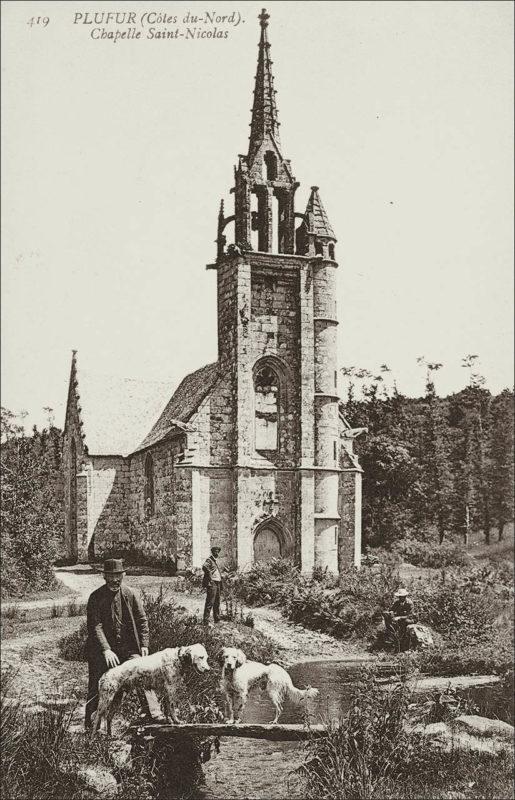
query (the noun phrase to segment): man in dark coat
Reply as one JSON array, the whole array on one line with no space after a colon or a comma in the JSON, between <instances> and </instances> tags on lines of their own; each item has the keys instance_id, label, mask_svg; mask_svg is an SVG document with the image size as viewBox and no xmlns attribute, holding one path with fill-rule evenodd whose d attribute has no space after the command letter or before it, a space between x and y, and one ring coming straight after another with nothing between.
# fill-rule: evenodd
<instances>
[{"instance_id":1,"label":"man in dark coat","mask_svg":"<svg viewBox=\"0 0 515 800\"><path fill-rule=\"evenodd\" d=\"M202 567L204 574L202 587L206 589L206 598L203 619L204 624L209 624L209 619L212 608L213 612L213 618L215 623L219 622L220 617L221 579L221 573L216 559L221 551L220 547L215 546L211 548L211 554L204 563Z\"/></svg>"},{"instance_id":2,"label":"man in dark coat","mask_svg":"<svg viewBox=\"0 0 515 800\"><path fill-rule=\"evenodd\" d=\"M104 573L105 585L96 590L90 595L87 606L87 621L88 635L86 648L89 670L88 692L86 705L85 724L88 730L92 724L92 716L98 706L98 685L100 677L109 669L129 659L149 655L149 630L148 621L141 600L130 588L121 585L125 574L122 559L107 559L104 564ZM153 691L139 692L142 709L151 718L161 717L161 712L158 700Z\"/></svg>"}]
</instances>

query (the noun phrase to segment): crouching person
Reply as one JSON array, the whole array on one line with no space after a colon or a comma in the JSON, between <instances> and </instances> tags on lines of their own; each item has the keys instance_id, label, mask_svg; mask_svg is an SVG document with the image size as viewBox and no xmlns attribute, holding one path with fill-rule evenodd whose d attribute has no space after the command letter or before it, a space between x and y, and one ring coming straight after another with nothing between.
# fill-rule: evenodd
<instances>
[{"instance_id":1,"label":"crouching person","mask_svg":"<svg viewBox=\"0 0 515 800\"><path fill-rule=\"evenodd\" d=\"M141 600L130 588L122 585L125 573L122 559L107 559L104 563L104 573L105 585L96 590L90 595L87 606L87 622L88 634L86 649L89 671L88 689L85 718L85 725L88 730L92 728L92 716L98 705L98 686L101 676L109 669L130 659L149 655L149 630L148 621ZM159 701L153 691L138 692L143 712L148 719L158 719L162 717Z\"/></svg>"},{"instance_id":2,"label":"crouching person","mask_svg":"<svg viewBox=\"0 0 515 800\"><path fill-rule=\"evenodd\" d=\"M400 587L394 595L394 602L390 610L383 614L386 630L388 634L390 634L401 650L409 649L410 645L410 639L408 627L415 622L414 607L406 589Z\"/></svg>"}]
</instances>

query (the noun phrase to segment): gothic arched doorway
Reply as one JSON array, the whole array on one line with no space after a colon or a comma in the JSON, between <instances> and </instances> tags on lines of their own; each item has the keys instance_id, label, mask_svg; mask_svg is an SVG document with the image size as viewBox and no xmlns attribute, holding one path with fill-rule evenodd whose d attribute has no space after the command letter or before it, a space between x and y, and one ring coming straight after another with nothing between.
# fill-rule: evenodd
<instances>
[{"instance_id":1,"label":"gothic arched doorway","mask_svg":"<svg viewBox=\"0 0 515 800\"><path fill-rule=\"evenodd\" d=\"M283 554L283 546L281 532L278 525L272 522L268 522L261 525L255 533L253 549L254 551L254 562L268 562L276 558L281 558Z\"/></svg>"}]
</instances>

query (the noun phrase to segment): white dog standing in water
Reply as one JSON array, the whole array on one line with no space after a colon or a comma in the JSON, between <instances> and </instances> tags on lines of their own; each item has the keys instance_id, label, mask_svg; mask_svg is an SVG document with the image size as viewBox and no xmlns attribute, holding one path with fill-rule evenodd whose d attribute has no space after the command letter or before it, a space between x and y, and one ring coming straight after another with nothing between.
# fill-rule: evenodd
<instances>
[{"instance_id":1,"label":"white dog standing in water","mask_svg":"<svg viewBox=\"0 0 515 800\"><path fill-rule=\"evenodd\" d=\"M290 675L280 666L274 663L267 665L253 661L248 661L244 653L238 648L229 647L223 649L221 658L223 663L221 686L224 697L226 709L226 720L228 724L240 722L241 716L247 700L249 690L259 685L266 690L275 708L275 716L273 720L273 724L277 723L282 712L285 698L297 704L304 702L309 698L317 698L319 693L318 689L310 688L303 690L294 687Z\"/></svg>"}]
</instances>

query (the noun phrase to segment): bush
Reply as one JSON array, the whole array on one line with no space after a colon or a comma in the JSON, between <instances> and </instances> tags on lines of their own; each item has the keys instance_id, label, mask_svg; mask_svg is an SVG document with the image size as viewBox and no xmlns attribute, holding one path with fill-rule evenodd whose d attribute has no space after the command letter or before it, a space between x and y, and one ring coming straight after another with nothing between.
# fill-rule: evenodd
<instances>
[{"instance_id":1,"label":"bush","mask_svg":"<svg viewBox=\"0 0 515 800\"><path fill-rule=\"evenodd\" d=\"M361 638L372 635L381 621L385 602L401 583L394 567L383 565L379 569L371 571L360 571L350 567L337 577L331 577L323 581L306 579L297 585L285 601L285 612L293 620L309 627L327 632L342 639Z\"/></svg>"},{"instance_id":2,"label":"bush","mask_svg":"<svg viewBox=\"0 0 515 800\"><path fill-rule=\"evenodd\" d=\"M411 695L404 681L391 692L381 691L374 681L373 675L369 675L356 684L348 715L337 724L329 727L329 736L315 741L309 746L307 759L300 772L306 777L309 798L367 798L380 795L379 791L387 779L409 771L412 765L413 746L404 725L411 699Z\"/></svg>"},{"instance_id":3,"label":"bush","mask_svg":"<svg viewBox=\"0 0 515 800\"><path fill-rule=\"evenodd\" d=\"M228 578L234 588L234 592L245 602L251 605L260 605L277 602L283 603L292 589L303 582L299 571L288 559L274 559L267 563L254 563L250 570L242 573L235 573Z\"/></svg>"},{"instance_id":4,"label":"bush","mask_svg":"<svg viewBox=\"0 0 515 800\"><path fill-rule=\"evenodd\" d=\"M464 567L472 565L472 559L463 547L453 542L444 542L440 544L435 542L420 541L408 538L397 542L392 546L392 551L404 561L416 566L435 568L454 566Z\"/></svg>"}]
</instances>

